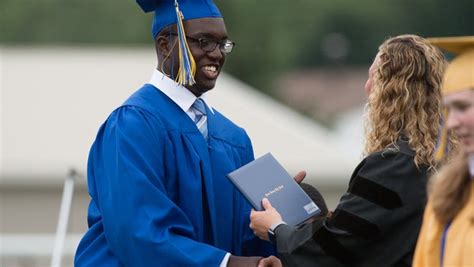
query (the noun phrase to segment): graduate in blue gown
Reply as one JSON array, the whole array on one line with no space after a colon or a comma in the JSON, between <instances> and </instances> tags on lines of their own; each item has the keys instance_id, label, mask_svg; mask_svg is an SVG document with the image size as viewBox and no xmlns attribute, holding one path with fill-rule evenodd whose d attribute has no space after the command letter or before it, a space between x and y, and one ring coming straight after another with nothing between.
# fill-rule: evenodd
<instances>
[{"instance_id":1,"label":"graduate in blue gown","mask_svg":"<svg viewBox=\"0 0 474 267\"><path fill-rule=\"evenodd\" d=\"M274 251L269 244L258 240L249 228L250 206L225 175L254 159L251 142L245 131L214 109L206 99L206 92L212 89L224 63L225 57L233 49L233 42L229 41L223 20L216 6L209 0L179 1L178 9L183 15L183 20L179 19L174 1L144 1L137 1L145 11L154 11L153 32L158 59L158 68L153 73L151 81L138 90L121 106L112 112L100 129L90 152L88 164L88 183L91 200L88 212L88 230L79 245L75 259L75 266L255 266L261 258L240 256L266 256ZM198 112L194 104L198 98L205 111ZM197 121L202 122L202 116L205 124L197 125Z\"/></svg>"}]
</instances>

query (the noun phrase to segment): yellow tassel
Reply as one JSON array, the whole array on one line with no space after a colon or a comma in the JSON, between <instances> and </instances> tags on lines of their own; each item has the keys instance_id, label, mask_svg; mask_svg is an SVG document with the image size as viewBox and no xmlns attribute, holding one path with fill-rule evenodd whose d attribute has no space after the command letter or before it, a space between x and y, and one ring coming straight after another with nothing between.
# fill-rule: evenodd
<instances>
[{"instance_id":1,"label":"yellow tassel","mask_svg":"<svg viewBox=\"0 0 474 267\"><path fill-rule=\"evenodd\" d=\"M177 18L179 53L179 67L178 74L176 78L176 82L180 85L193 85L195 82L194 77L196 70L196 64L189 47L185 34L183 22L184 17L182 13L179 9L179 4L175 1L176 12Z\"/></svg>"},{"instance_id":2,"label":"yellow tassel","mask_svg":"<svg viewBox=\"0 0 474 267\"><path fill-rule=\"evenodd\" d=\"M444 112L444 120L442 125L440 126L442 127L441 132L439 139L438 146L435 153L435 161L438 162L442 161L445 156L447 148L448 142L448 130L446 125L446 121L448 118L448 112L446 109Z\"/></svg>"}]
</instances>

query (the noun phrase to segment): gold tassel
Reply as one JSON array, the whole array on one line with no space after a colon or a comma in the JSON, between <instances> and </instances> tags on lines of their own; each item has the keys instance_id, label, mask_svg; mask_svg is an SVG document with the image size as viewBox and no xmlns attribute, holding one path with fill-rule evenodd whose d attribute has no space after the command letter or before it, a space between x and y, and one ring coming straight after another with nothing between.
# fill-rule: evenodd
<instances>
[{"instance_id":1,"label":"gold tassel","mask_svg":"<svg viewBox=\"0 0 474 267\"><path fill-rule=\"evenodd\" d=\"M177 19L177 24L179 51L179 67L178 74L176 78L176 82L180 85L184 86L191 85L195 84L194 76L196 71L196 64L191 52L189 48L185 34L183 22L184 17L182 13L179 8L178 2L179 1L175 0L175 4Z\"/></svg>"},{"instance_id":2,"label":"gold tassel","mask_svg":"<svg viewBox=\"0 0 474 267\"><path fill-rule=\"evenodd\" d=\"M447 118L448 120L448 115L449 115L447 110L446 110L442 113L444 113L444 120L442 125L440 126L442 127L440 136L439 137L438 146L435 153L435 160L436 162L440 162L444 159L446 152L448 144L448 130L446 124Z\"/></svg>"}]
</instances>

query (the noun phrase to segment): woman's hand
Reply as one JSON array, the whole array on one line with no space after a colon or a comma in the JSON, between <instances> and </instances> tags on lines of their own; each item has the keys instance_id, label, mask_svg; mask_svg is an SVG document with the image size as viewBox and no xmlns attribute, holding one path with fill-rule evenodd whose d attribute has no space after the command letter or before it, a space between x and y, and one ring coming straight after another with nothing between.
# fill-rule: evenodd
<instances>
[{"instance_id":1,"label":"woman's hand","mask_svg":"<svg viewBox=\"0 0 474 267\"><path fill-rule=\"evenodd\" d=\"M283 220L281 216L276 209L272 207L270 201L266 198L262 198L262 205L265 211L256 211L252 209L250 216L250 227L254 232L254 234L263 240L269 240L268 235L268 231L272 225Z\"/></svg>"}]
</instances>

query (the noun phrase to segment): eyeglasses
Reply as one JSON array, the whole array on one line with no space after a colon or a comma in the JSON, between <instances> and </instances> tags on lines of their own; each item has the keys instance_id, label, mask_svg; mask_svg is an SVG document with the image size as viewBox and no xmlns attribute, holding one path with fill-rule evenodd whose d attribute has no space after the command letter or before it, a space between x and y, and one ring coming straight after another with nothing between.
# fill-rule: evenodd
<instances>
[{"instance_id":1,"label":"eyeglasses","mask_svg":"<svg viewBox=\"0 0 474 267\"><path fill-rule=\"evenodd\" d=\"M227 54L231 53L235 44L234 42L226 39L226 40L219 41L206 38L195 38L187 36L186 37L186 38L192 41L199 43L200 49L206 52L213 52L219 44L219 49L222 53L227 55ZM170 35L179 35L176 33L170 33Z\"/></svg>"}]
</instances>

